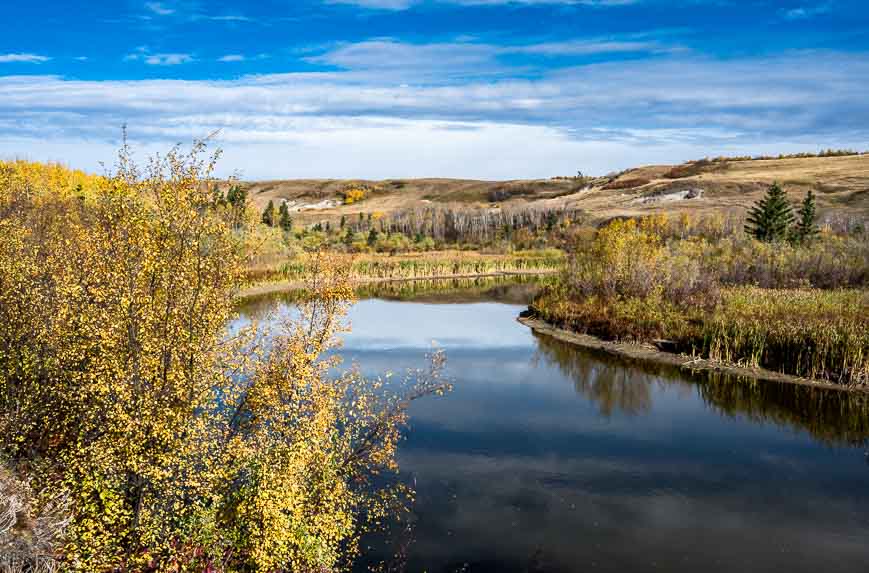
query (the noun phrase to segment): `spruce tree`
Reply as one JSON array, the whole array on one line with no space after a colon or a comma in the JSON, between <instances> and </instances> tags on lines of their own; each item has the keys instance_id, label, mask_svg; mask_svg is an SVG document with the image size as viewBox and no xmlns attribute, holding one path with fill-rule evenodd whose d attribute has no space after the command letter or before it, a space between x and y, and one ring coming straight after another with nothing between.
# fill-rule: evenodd
<instances>
[{"instance_id":1,"label":"spruce tree","mask_svg":"<svg viewBox=\"0 0 869 573\"><path fill-rule=\"evenodd\" d=\"M292 225L293 223L286 203L282 201L279 211L279 225L282 230L288 232L292 230Z\"/></svg>"},{"instance_id":2,"label":"spruce tree","mask_svg":"<svg viewBox=\"0 0 869 573\"><path fill-rule=\"evenodd\" d=\"M818 233L818 229L815 223L816 218L815 199L813 192L809 190L798 212L798 219L794 231L794 238L796 243L804 243L809 242L816 237Z\"/></svg>"},{"instance_id":3,"label":"spruce tree","mask_svg":"<svg viewBox=\"0 0 869 573\"><path fill-rule=\"evenodd\" d=\"M774 183L768 190L766 194L749 212L745 228L746 232L759 240L767 242L782 241L788 239L790 228L794 219L793 211L785 193L778 184Z\"/></svg>"},{"instance_id":4,"label":"spruce tree","mask_svg":"<svg viewBox=\"0 0 869 573\"><path fill-rule=\"evenodd\" d=\"M378 233L376 229L375 228L371 228L369 232L367 240L367 244L372 247L377 243L378 237Z\"/></svg>"},{"instance_id":5,"label":"spruce tree","mask_svg":"<svg viewBox=\"0 0 869 573\"><path fill-rule=\"evenodd\" d=\"M274 226L275 222L274 204L272 200L270 200L266 208L263 212L262 217L262 222L269 226Z\"/></svg>"}]
</instances>

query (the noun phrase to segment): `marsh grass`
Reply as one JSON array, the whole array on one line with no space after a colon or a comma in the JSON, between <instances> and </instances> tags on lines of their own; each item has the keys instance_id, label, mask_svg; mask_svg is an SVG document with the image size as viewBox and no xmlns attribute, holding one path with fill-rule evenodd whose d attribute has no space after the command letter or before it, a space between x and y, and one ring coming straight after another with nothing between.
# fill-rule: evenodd
<instances>
[{"instance_id":1,"label":"marsh grass","mask_svg":"<svg viewBox=\"0 0 869 573\"><path fill-rule=\"evenodd\" d=\"M571 330L613 340L644 342L666 339L681 352L731 364L762 368L798 376L850 385L869 384L869 292L865 288L869 274L869 252L865 238L824 235L812 245L801 248L786 244L764 244L739 236L716 240L674 232L673 222L662 216L638 220L616 221L599 231L591 245L573 255L557 285L547 289L533 301L532 311L545 320Z\"/></svg>"},{"instance_id":2,"label":"marsh grass","mask_svg":"<svg viewBox=\"0 0 869 573\"><path fill-rule=\"evenodd\" d=\"M507 254L484 254L466 251L442 251L426 253L412 253L400 255L367 254L350 257L335 252L334 257L344 257L351 261L350 278L355 280L376 279L387 279L394 280L479 275L498 273L526 273L557 270L562 267L566 259L563 252L553 249L536 251L519 251ZM272 265L248 269L245 280L249 284L297 280L309 273L307 258L300 257Z\"/></svg>"},{"instance_id":3,"label":"marsh grass","mask_svg":"<svg viewBox=\"0 0 869 573\"><path fill-rule=\"evenodd\" d=\"M689 330L684 342L689 343L695 352L723 362L743 364L750 367L761 367L815 379L823 379L845 384L869 383L869 292L860 290L768 289L753 287L725 289L721 304L713 315L706 317L695 317L701 324L699 335Z\"/></svg>"},{"instance_id":4,"label":"marsh grass","mask_svg":"<svg viewBox=\"0 0 869 573\"><path fill-rule=\"evenodd\" d=\"M755 368L759 367L796 376L830 381L847 385L866 384L869 380L869 297L863 290L765 289L754 287L722 288L719 302L709 311L699 307L681 307L656 296L607 299L593 296L582 300L567 300L550 290L535 300L531 308L540 317L563 328L607 339L640 342L668 339L682 352L726 363Z\"/></svg>"}]
</instances>

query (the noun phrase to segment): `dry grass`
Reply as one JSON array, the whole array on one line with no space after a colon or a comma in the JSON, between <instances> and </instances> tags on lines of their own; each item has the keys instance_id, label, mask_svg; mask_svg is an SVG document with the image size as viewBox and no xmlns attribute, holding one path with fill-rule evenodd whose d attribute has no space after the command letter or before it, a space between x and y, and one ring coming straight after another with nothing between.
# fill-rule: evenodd
<instances>
[{"instance_id":1,"label":"dry grass","mask_svg":"<svg viewBox=\"0 0 869 573\"><path fill-rule=\"evenodd\" d=\"M717 160L693 162L678 166L645 166L630 170L614 181L607 177L578 179L570 178L521 181L482 181L447 179L410 179L397 181L295 180L248 183L249 195L260 210L271 200L286 199L314 203L327 199L340 200L340 193L351 184L376 189L362 203L293 214L298 225L324 221L338 222L342 215L350 219L361 213L388 213L435 203L459 203L492 208L491 198L498 198L498 208L522 205L563 206L585 210L596 220L664 212L685 212L704 214L743 211L764 193L770 183L780 181L796 203L810 188L817 193L819 211L823 217L831 214L869 219L869 155L825 157L797 157L759 161ZM619 192L639 185L640 181L647 181L645 190L664 193L674 189L696 188L704 191L703 197L666 203L637 204L633 202L634 195Z\"/></svg>"},{"instance_id":2,"label":"dry grass","mask_svg":"<svg viewBox=\"0 0 869 573\"><path fill-rule=\"evenodd\" d=\"M369 254L349 256L336 253L332 256L343 256L353 261L349 277L354 280L381 279L411 279L458 276L464 277L497 273L515 273L551 271L561 268L565 261L565 253L554 249L535 251L519 251L508 254L486 254L470 251L439 251L393 255ZM295 281L307 275L309 266L304 256L288 261L284 261L269 267L250 269L246 276L246 282L251 285L277 281Z\"/></svg>"},{"instance_id":3,"label":"dry grass","mask_svg":"<svg viewBox=\"0 0 869 573\"><path fill-rule=\"evenodd\" d=\"M679 238L679 230L687 226L660 216L641 220L617 220L600 230L592 242L573 255L559 283L541 294L531 307L539 318L567 329L608 339L644 342L666 338L679 351L730 364L767 369L793 375L851 385L869 384L869 259L866 239L823 235L813 244L801 247L760 243L745 237L711 241L695 234Z\"/></svg>"}]
</instances>

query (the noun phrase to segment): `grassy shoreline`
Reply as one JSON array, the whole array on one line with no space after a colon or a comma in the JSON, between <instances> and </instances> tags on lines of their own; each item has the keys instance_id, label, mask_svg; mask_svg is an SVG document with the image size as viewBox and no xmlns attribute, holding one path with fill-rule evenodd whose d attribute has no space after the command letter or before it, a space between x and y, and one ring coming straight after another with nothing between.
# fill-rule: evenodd
<instances>
[{"instance_id":1,"label":"grassy shoreline","mask_svg":"<svg viewBox=\"0 0 869 573\"><path fill-rule=\"evenodd\" d=\"M545 335L588 350L605 353L627 359L672 366L691 372L715 372L762 381L779 382L846 392L869 394L869 385L844 385L824 380L807 378L775 371L759 367L750 367L733 363L722 362L675 352L663 350L650 343L613 341L563 328L536 316L531 310L516 319L522 324L538 334Z\"/></svg>"},{"instance_id":2,"label":"grassy shoreline","mask_svg":"<svg viewBox=\"0 0 869 573\"><path fill-rule=\"evenodd\" d=\"M383 278L379 277L364 277L354 278L350 283L355 286L361 286L375 284L420 282L429 281L466 280L476 279L544 276L557 274L558 269L543 269L527 271L501 271L485 273L454 274L410 277ZM240 300L265 295L292 291L304 288L304 281L300 280L284 281L260 283L243 288L238 296Z\"/></svg>"},{"instance_id":3,"label":"grassy shoreline","mask_svg":"<svg viewBox=\"0 0 869 573\"><path fill-rule=\"evenodd\" d=\"M821 380L842 386L869 386L869 325L864 318L869 315L869 292L861 289L845 289L825 291L817 289L763 289L755 287L729 287L721 290L719 302L713 308L678 306L652 298L624 298L608 300L594 297L574 299L555 288L540 293L529 308L531 315L555 327L581 335L589 335L602 340L655 345L671 352L740 368L764 369L811 380Z\"/></svg>"},{"instance_id":4,"label":"grassy shoreline","mask_svg":"<svg viewBox=\"0 0 869 573\"><path fill-rule=\"evenodd\" d=\"M555 249L547 249L499 254L487 254L469 251L439 251L424 253L357 255L334 253L334 257L344 259L349 268L349 280L356 285L383 282L415 281L539 275L552 274L562 269L566 260L564 253ZM302 285L309 272L307 259L301 258L260 267L251 267L246 270L246 278L240 298L297 289Z\"/></svg>"}]
</instances>

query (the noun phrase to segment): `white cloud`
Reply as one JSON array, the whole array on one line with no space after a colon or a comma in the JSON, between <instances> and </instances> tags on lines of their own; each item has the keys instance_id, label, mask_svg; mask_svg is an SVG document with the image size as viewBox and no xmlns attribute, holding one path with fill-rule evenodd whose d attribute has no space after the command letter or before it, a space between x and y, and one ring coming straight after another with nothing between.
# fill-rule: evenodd
<instances>
[{"instance_id":1,"label":"white cloud","mask_svg":"<svg viewBox=\"0 0 869 573\"><path fill-rule=\"evenodd\" d=\"M147 10L159 16L166 16L174 14L177 11L173 8L167 7L164 3L160 2L146 2L144 5Z\"/></svg>"},{"instance_id":2,"label":"white cloud","mask_svg":"<svg viewBox=\"0 0 869 573\"><path fill-rule=\"evenodd\" d=\"M476 74L492 75L502 73L506 68L502 58L519 55L547 57L580 57L604 54L630 53L653 54L669 54L688 51L680 46L663 44L657 41L625 38L595 38L554 42L544 42L516 45L502 45L479 43L469 41L420 44L409 44L389 38L378 38L350 44L340 45L322 54L306 57L305 61L323 65L329 65L350 70L376 70L383 72L399 73L407 77L420 77L434 76L438 78L461 77Z\"/></svg>"},{"instance_id":3,"label":"white cloud","mask_svg":"<svg viewBox=\"0 0 869 573\"><path fill-rule=\"evenodd\" d=\"M796 8L785 10L783 14L785 19L792 20L805 20L814 18L814 17L830 13L833 9L833 3L829 1L812 5L808 5Z\"/></svg>"},{"instance_id":4,"label":"white cloud","mask_svg":"<svg viewBox=\"0 0 869 573\"><path fill-rule=\"evenodd\" d=\"M245 56L240 54L228 54L223 56L218 59L219 62L242 62L246 60Z\"/></svg>"},{"instance_id":5,"label":"white cloud","mask_svg":"<svg viewBox=\"0 0 869 573\"><path fill-rule=\"evenodd\" d=\"M29 53L9 53L7 54L0 54L0 63L42 63L50 60L50 57Z\"/></svg>"},{"instance_id":6,"label":"white cloud","mask_svg":"<svg viewBox=\"0 0 869 573\"><path fill-rule=\"evenodd\" d=\"M191 54L181 53L151 53L146 46L139 46L134 52L129 54L124 57L124 61L141 61L148 65L161 66L173 66L193 62L194 58Z\"/></svg>"},{"instance_id":7,"label":"white cloud","mask_svg":"<svg viewBox=\"0 0 869 573\"><path fill-rule=\"evenodd\" d=\"M800 52L769 58L720 60L681 55L581 66L549 72L536 79L506 79L490 72L491 61L485 52L472 62L458 65L467 54L441 47L437 53L468 77L438 74L445 67L427 57L416 57L411 53L398 68L371 68L367 57L344 53L350 71L249 76L221 81L147 80L125 81L81 81L49 76L0 77L0 154L24 153L55 160L60 150L81 149L73 155L85 166L94 166L117 141L120 124L128 123L133 140L148 150L203 136L218 128L227 154L225 164L252 178L303 176L404 177L430 175L491 178L535 177L575 172L580 164L584 171L600 173L641 163L671 162L708 155L815 150L821 147L865 147L869 134L869 53ZM140 48L134 58L157 57ZM385 48L400 53L401 44Z\"/></svg>"}]
</instances>

